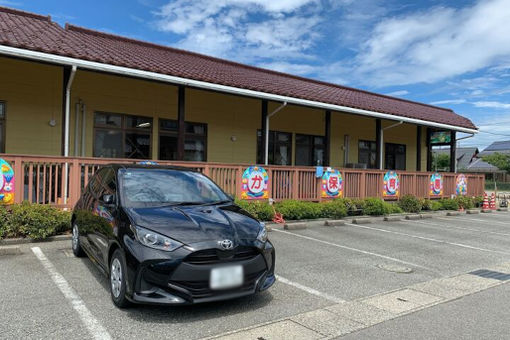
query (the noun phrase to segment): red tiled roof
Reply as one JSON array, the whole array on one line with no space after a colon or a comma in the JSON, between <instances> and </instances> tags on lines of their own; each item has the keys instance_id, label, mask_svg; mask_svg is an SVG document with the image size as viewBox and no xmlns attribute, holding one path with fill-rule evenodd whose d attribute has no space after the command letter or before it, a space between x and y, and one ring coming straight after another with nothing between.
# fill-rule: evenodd
<instances>
[{"instance_id":1,"label":"red tiled roof","mask_svg":"<svg viewBox=\"0 0 510 340\"><path fill-rule=\"evenodd\" d=\"M259 68L173 48L104 33L68 24L63 28L51 21L51 17L0 7L0 45L4 45L108 64L153 72L239 88L360 109L451 125L465 128L476 129L475 125L468 119L457 114L451 110L324 82Z\"/></svg>"}]
</instances>

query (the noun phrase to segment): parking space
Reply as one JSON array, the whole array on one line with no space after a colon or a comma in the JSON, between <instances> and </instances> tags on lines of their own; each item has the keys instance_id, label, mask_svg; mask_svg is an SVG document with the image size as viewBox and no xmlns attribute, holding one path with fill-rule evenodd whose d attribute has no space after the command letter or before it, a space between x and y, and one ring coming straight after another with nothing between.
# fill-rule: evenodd
<instances>
[{"instance_id":1,"label":"parking space","mask_svg":"<svg viewBox=\"0 0 510 340\"><path fill-rule=\"evenodd\" d=\"M341 302L399 289L413 284L484 268L510 260L510 214L505 213L453 216L413 221L379 222L362 225L349 224L339 227L326 227L312 222L307 229L290 231L277 228L269 235L277 250L277 273L280 280L267 292L255 296L224 302L185 307L164 307L138 306L125 310L116 309L110 301L107 280L89 259L78 259L73 256L68 241L22 245L23 254L16 256L0 256L0 284L4 289L0 311L0 320L4 326L0 331L0 338L98 338L145 338L149 334L154 339L171 337L195 339L219 334L321 308ZM38 246L48 263L42 262L33 251Z\"/></svg>"}]
</instances>

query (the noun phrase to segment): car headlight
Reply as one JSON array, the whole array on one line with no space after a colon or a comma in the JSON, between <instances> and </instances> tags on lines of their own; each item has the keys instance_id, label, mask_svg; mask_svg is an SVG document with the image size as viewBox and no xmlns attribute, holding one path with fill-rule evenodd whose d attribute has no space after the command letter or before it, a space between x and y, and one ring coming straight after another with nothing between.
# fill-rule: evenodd
<instances>
[{"instance_id":1,"label":"car headlight","mask_svg":"<svg viewBox=\"0 0 510 340\"><path fill-rule=\"evenodd\" d=\"M183 244L179 242L167 237L160 234L144 228L136 226L135 228L136 232L135 234L138 241L145 246L155 249L159 250L168 251L172 251L182 246Z\"/></svg>"},{"instance_id":2,"label":"car headlight","mask_svg":"<svg viewBox=\"0 0 510 340\"><path fill-rule=\"evenodd\" d=\"M258 240L264 243L267 241L268 237L268 233L264 223L262 222L260 222L260 230L257 236L257 240Z\"/></svg>"}]
</instances>

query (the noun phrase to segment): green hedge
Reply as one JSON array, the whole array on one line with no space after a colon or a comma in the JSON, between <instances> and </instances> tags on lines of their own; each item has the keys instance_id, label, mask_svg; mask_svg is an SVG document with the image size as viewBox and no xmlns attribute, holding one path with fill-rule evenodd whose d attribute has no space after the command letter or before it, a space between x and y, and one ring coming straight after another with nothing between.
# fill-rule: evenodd
<instances>
[{"instance_id":1,"label":"green hedge","mask_svg":"<svg viewBox=\"0 0 510 340\"><path fill-rule=\"evenodd\" d=\"M28 237L35 239L43 239L49 236L55 235L70 230L70 225L71 213L47 205L33 204L26 202L9 206L0 206L0 238L5 238Z\"/></svg>"},{"instance_id":2,"label":"green hedge","mask_svg":"<svg viewBox=\"0 0 510 340\"><path fill-rule=\"evenodd\" d=\"M410 213L418 213L422 210L423 204L424 203L414 196L410 195L405 195L400 199L399 204L400 208L404 211Z\"/></svg>"}]
</instances>

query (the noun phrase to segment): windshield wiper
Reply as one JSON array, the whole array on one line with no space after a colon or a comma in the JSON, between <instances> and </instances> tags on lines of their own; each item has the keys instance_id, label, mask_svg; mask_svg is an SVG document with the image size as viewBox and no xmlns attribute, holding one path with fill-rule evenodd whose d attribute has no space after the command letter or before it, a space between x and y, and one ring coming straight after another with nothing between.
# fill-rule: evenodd
<instances>
[{"instance_id":1,"label":"windshield wiper","mask_svg":"<svg viewBox=\"0 0 510 340\"><path fill-rule=\"evenodd\" d=\"M220 201L215 201L202 204L204 205L216 205L228 203L232 203L232 200L218 200Z\"/></svg>"}]
</instances>

